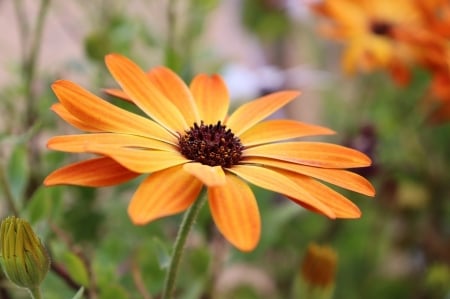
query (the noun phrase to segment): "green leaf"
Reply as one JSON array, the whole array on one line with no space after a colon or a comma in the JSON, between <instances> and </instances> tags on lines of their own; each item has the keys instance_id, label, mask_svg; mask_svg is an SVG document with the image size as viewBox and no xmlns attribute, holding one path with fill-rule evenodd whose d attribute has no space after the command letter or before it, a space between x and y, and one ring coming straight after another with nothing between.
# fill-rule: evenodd
<instances>
[{"instance_id":1,"label":"green leaf","mask_svg":"<svg viewBox=\"0 0 450 299\"><path fill-rule=\"evenodd\" d=\"M171 259L169 251L166 245L158 238L153 238L153 244L154 250L156 254L160 268L162 269L166 269L169 267Z\"/></svg>"},{"instance_id":2,"label":"green leaf","mask_svg":"<svg viewBox=\"0 0 450 299\"><path fill-rule=\"evenodd\" d=\"M108 299L112 298L117 299L125 299L130 298L130 297L126 291L122 286L116 284L112 285L110 283L107 288L102 290L99 299Z\"/></svg>"},{"instance_id":3,"label":"green leaf","mask_svg":"<svg viewBox=\"0 0 450 299\"><path fill-rule=\"evenodd\" d=\"M71 298L73 299L81 299L84 292L84 287L81 287L74 296L74 297Z\"/></svg>"},{"instance_id":4,"label":"green leaf","mask_svg":"<svg viewBox=\"0 0 450 299\"><path fill-rule=\"evenodd\" d=\"M15 199L21 199L23 195L28 179L30 170L27 156L27 152L26 148L24 144L20 143L15 146L12 152L9 160L7 164L7 174L11 190L12 193Z\"/></svg>"},{"instance_id":5,"label":"green leaf","mask_svg":"<svg viewBox=\"0 0 450 299\"><path fill-rule=\"evenodd\" d=\"M70 252L65 252L62 257L65 266L70 275L75 281L81 285L86 287L89 286L89 281L88 270L87 270L85 265L81 259L81 258L74 254Z\"/></svg>"},{"instance_id":6,"label":"green leaf","mask_svg":"<svg viewBox=\"0 0 450 299\"><path fill-rule=\"evenodd\" d=\"M27 219L29 219L30 223L36 223L42 219L48 219L50 215L55 214L55 211L58 211L60 206L61 200L61 188L49 188L41 185L33 195L28 203L26 207Z\"/></svg>"}]
</instances>

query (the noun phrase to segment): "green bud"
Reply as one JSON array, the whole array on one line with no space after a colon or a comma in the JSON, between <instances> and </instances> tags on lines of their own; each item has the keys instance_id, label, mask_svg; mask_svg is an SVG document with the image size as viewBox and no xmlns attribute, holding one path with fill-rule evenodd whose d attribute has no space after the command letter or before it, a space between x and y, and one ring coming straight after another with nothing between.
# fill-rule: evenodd
<instances>
[{"instance_id":1,"label":"green bud","mask_svg":"<svg viewBox=\"0 0 450 299\"><path fill-rule=\"evenodd\" d=\"M50 266L50 260L45 248L40 240L33 231L29 223L22 219L13 216L5 219L1 222L0 233L0 263L6 275L12 282L18 286L30 289L34 289L38 287L46 276Z\"/></svg>"}]
</instances>

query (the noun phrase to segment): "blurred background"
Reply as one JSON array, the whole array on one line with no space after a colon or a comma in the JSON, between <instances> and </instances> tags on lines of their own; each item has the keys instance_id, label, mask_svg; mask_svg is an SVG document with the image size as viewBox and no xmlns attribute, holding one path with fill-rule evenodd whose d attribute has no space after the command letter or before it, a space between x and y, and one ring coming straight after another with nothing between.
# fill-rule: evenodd
<instances>
[{"instance_id":1,"label":"blurred background","mask_svg":"<svg viewBox=\"0 0 450 299\"><path fill-rule=\"evenodd\" d=\"M45 145L49 136L76 133L48 109L56 100L49 85L58 78L71 80L117 105L124 103L102 93L102 88L116 86L103 63L104 54L115 52L129 56L144 69L164 64L177 72L188 83L196 73L219 73L225 78L234 106L280 89L300 89L303 95L278 115L332 128L337 134L324 140L349 146L364 152L374 160L373 166L357 170L375 185L378 194L374 199L346 193L362 210L363 218L355 220L332 220L309 212L264 190L255 187L263 223L262 240L255 252L244 254L230 247L217 232L205 206L189 240L182 267L177 298L344 298L395 298L430 299L450 297L450 2L441 0L324 0L161 0L0 0L0 111L0 217L19 215L32 223L47 246L53 259L52 269L43 286L44 298L70 298L80 286L86 287L85 298L159 298L168 255L181 219L180 215L156 221L144 227L133 227L125 209L140 179L115 188L43 187L42 182L47 174L77 157L47 150ZM26 292L14 287L1 276L0 298L28 298ZM324 265L311 272L311 264Z\"/></svg>"}]
</instances>

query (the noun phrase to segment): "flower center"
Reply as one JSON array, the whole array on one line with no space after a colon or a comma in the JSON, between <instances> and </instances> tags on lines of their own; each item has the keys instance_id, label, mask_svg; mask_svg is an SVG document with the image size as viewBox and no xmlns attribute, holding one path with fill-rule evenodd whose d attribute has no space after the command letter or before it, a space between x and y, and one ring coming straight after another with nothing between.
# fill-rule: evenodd
<instances>
[{"instance_id":1,"label":"flower center","mask_svg":"<svg viewBox=\"0 0 450 299\"><path fill-rule=\"evenodd\" d=\"M374 34L384 36L389 35L389 32L390 34L392 28L392 24L388 22L384 21L375 21L370 24L370 29Z\"/></svg>"},{"instance_id":2,"label":"flower center","mask_svg":"<svg viewBox=\"0 0 450 299\"><path fill-rule=\"evenodd\" d=\"M220 166L228 168L239 163L242 153L244 147L239 138L234 135L225 125L222 125L220 121L216 124L205 125L202 120L199 126L196 122L184 135L180 135L179 140L180 151L186 158L211 166Z\"/></svg>"}]
</instances>

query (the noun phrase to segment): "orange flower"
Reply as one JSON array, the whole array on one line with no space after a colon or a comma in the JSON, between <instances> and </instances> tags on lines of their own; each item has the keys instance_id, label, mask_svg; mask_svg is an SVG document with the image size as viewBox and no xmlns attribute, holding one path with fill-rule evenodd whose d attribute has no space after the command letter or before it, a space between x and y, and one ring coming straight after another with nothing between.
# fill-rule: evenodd
<instances>
[{"instance_id":1,"label":"orange flower","mask_svg":"<svg viewBox=\"0 0 450 299\"><path fill-rule=\"evenodd\" d=\"M431 75L431 80L428 92L425 97L425 102L430 121L436 123L444 122L450 119L450 52L450 2L447 0L430 0L426 1L417 0L413 1L421 13L424 23L419 25L406 27L399 27L393 32L392 37L401 42L406 43L415 49L417 64L427 70Z\"/></svg>"},{"instance_id":2,"label":"orange flower","mask_svg":"<svg viewBox=\"0 0 450 299\"><path fill-rule=\"evenodd\" d=\"M128 212L133 224L142 225L159 218L184 211L196 200L204 185L207 189L207 195L212 216L219 230L234 246L243 251L249 251L255 248L260 238L260 215L254 195L247 182L284 195L299 205L332 218L358 218L361 211L348 199L319 181L323 181L370 196L374 196L374 189L366 179L343 168L370 166L370 159L358 151L334 144L315 142L285 141L298 137L334 133L329 129L291 120L262 120L298 96L300 92L292 91L277 92L243 105L228 117L229 98L226 86L219 76L201 74L195 77L189 87L175 74L167 68L159 67L152 70L147 74L131 61L121 55L111 54L106 57L106 66L124 91L116 91L137 105L149 118L143 117L114 106L71 82L62 80L54 83L52 87L60 102L51 107L57 114L71 125L89 133L79 135L57 136L50 139L47 146L51 149L74 153L95 153L98 157L69 165L53 172L45 180L45 185L69 184L96 187L120 184L143 174L149 174L138 187L129 205Z\"/></svg>"},{"instance_id":3,"label":"orange flower","mask_svg":"<svg viewBox=\"0 0 450 299\"><path fill-rule=\"evenodd\" d=\"M321 30L324 34L346 43L346 47L342 62L343 69L349 73L353 73L357 70L370 71L381 68L388 68L400 83L407 83L405 66L414 60L415 52L406 44L396 42L391 36L392 31L399 26L408 27L423 22L422 17L412 0L323 0L313 6L314 11L328 19L329 23L322 23Z\"/></svg>"}]
</instances>

